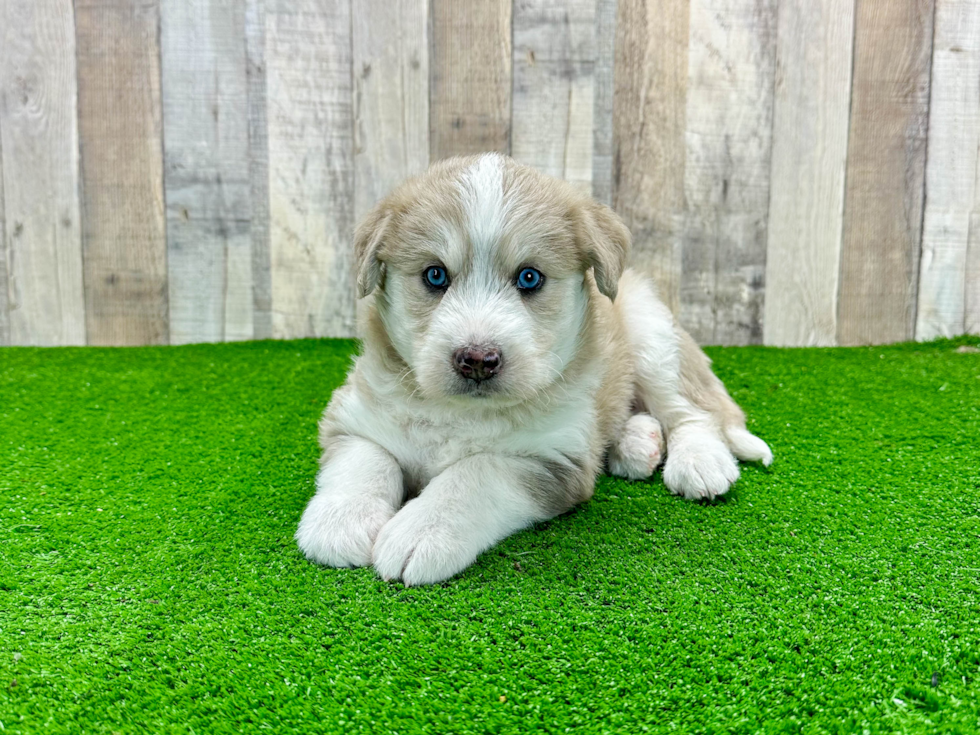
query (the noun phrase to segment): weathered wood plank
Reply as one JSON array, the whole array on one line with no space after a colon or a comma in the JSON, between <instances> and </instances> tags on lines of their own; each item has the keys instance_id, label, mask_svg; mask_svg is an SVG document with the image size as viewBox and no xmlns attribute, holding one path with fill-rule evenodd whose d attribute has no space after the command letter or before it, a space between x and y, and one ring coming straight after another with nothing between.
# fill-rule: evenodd
<instances>
[{"instance_id":1,"label":"weathered wood plank","mask_svg":"<svg viewBox=\"0 0 980 735\"><path fill-rule=\"evenodd\" d=\"M850 102L854 11L854 0L780 0L778 11L777 73L775 88L764 324L764 343L783 346L836 345L837 336L837 301L843 219L844 186Z\"/></svg>"},{"instance_id":2,"label":"weathered wood plank","mask_svg":"<svg viewBox=\"0 0 980 735\"><path fill-rule=\"evenodd\" d=\"M429 124L428 0L408 0L393 4L386 0L364 0L358 2L353 18L354 117L355 219L360 220L382 198L406 178L420 173L428 167Z\"/></svg>"},{"instance_id":3,"label":"weathered wood plank","mask_svg":"<svg viewBox=\"0 0 980 735\"><path fill-rule=\"evenodd\" d=\"M596 52L596 0L518 0L513 7L513 81L511 149L514 158L548 174L568 181L584 192L591 194L593 159L593 117L595 104L594 75Z\"/></svg>"},{"instance_id":4,"label":"weathered wood plank","mask_svg":"<svg viewBox=\"0 0 980 735\"><path fill-rule=\"evenodd\" d=\"M248 95L249 162L251 210L250 225L252 256L253 318L254 338L259 339L272 338L272 310L269 199L269 177L267 111L267 89L265 56L266 0L246 0L245 32L246 40Z\"/></svg>"},{"instance_id":5,"label":"weathered wood plank","mask_svg":"<svg viewBox=\"0 0 980 735\"><path fill-rule=\"evenodd\" d=\"M932 57L926 173L926 195L923 227L915 337L920 340L961 334L965 326L966 292L966 266L971 217L977 196L977 152L980 147L980 4L974 0L937 0Z\"/></svg>"},{"instance_id":6,"label":"weathered wood plank","mask_svg":"<svg viewBox=\"0 0 980 735\"><path fill-rule=\"evenodd\" d=\"M933 0L859 0L856 5L852 105L850 121L838 325L838 341L845 345L888 343L912 338L915 321L917 277L921 239L933 12Z\"/></svg>"},{"instance_id":7,"label":"weathered wood plank","mask_svg":"<svg viewBox=\"0 0 980 735\"><path fill-rule=\"evenodd\" d=\"M607 205L612 205L613 152L614 148L613 123L616 20L617 14L617 0L596 0L595 22L596 52L594 71L593 154L592 193L594 198Z\"/></svg>"},{"instance_id":8,"label":"weathered wood plank","mask_svg":"<svg viewBox=\"0 0 980 735\"><path fill-rule=\"evenodd\" d=\"M157 2L75 0L79 98L79 126L82 180L82 226L87 334L89 344L102 345L166 344L169 340L167 290L166 238L162 165L162 131Z\"/></svg>"},{"instance_id":9,"label":"weathered wood plank","mask_svg":"<svg viewBox=\"0 0 980 735\"><path fill-rule=\"evenodd\" d=\"M684 136L686 111L689 6L687 0L619 0L615 53L613 205L634 235L633 266L653 277L664 301L676 315L680 306L680 241L683 224L685 151Z\"/></svg>"},{"instance_id":10,"label":"weathered wood plank","mask_svg":"<svg viewBox=\"0 0 980 735\"><path fill-rule=\"evenodd\" d=\"M79 200L77 91L74 18L71 0L5 0L0 7L0 134L3 153L4 198L9 292L9 335L11 344L32 345L85 344L85 329Z\"/></svg>"},{"instance_id":11,"label":"weathered wood plank","mask_svg":"<svg viewBox=\"0 0 980 735\"><path fill-rule=\"evenodd\" d=\"M244 0L212 0L190 3L179 0L161 0L161 31L169 283L170 329L172 343L249 339L254 335L253 315L249 149Z\"/></svg>"},{"instance_id":12,"label":"weathered wood plank","mask_svg":"<svg viewBox=\"0 0 980 735\"><path fill-rule=\"evenodd\" d=\"M974 208L971 214L965 270L965 308L964 331L969 334L980 335L980 156L978 156L976 179L978 183L975 192Z\"/></svg>"},{"instance_id":13,"label":"weathered wood plank","mask_svg":"<svg viewBox=\"0 0 980 735\"><path fill-rule=\"evenodd\" d=\"M431 0L430 115L430 156L433 161L456 155L465 155L489 151L510 152L512 72L511 32L512 0Z\"/></svg>"},{"instance_id":14,"label":"weathered wood plank","mask_svg":"<svg viewBox=\"0 0 980 735\"><path fill-rule=\"evenodd\" d=\"M273 335L280 338L353 335L355 308L351 239L354 221L351 23L349 0L325 4L312 0L279 0L267 17L266 45L270 187L270 226L272 267Z\"/></svg>"},{"instance_id":15,"label":"weathered wood plank","mask_svg":"<svg viewBox=\"0 0 980 735\"><path fill-rule=\"evenodd\" d=\"M2 136L0 134L0 346L10 345L9 314L9 269L5 219L5 208L4 204ZM2 34L0 34L0 58L3 50Z\"/></svg>"},{"instance_id":16,"label":"weathered wood plank","mask_svg":"<svg viewBox=\"0 0 980 735\"><path fill-rule=\"evenodd\" d=\"M762 343L770 169L773 84L775 69L775 0L691 0L689 68L687 85L685 190L686 214L682 246L680 321L700 344L751 344Z\"/></svg>"}]
</instances>

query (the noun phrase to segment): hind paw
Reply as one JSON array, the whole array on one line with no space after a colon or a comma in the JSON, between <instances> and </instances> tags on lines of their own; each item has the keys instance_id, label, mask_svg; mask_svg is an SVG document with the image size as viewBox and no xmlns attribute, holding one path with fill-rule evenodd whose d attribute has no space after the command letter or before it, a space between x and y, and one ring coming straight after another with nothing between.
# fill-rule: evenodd
<instances>
[{"instance_id":1,"label":"hind paw","mask_svg":"<svg viewBox=\"0 0 980 735\"><path fill-rule=\"evenodd\" d=\"M641 413L633 416L628 420L619 439L609 452L609 470L611 474L633 480L645 479L652 475L663 459L665 448L664 434L660 423L649 414Z\"/></svg>"}]
</instances>

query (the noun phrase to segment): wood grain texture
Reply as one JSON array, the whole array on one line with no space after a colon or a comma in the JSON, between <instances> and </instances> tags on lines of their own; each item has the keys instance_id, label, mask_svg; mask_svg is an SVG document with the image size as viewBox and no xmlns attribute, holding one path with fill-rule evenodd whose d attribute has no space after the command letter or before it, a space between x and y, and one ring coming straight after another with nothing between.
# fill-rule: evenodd
<instances>
[{"instance_id":1,"label":"wood grain texture","mask_svg":"<svg viewBox=\"0 0 980 735\"><path fill-rule=\"evenodd\" d=\"M433 161L452 156L494 151L510 154L511 93L512 89L512 0L431 0L430 83L430 156Z\"/></svg>"},{"instance_id":2,"label":"wood grain texture","mask_svg":"<svg viewBox=\"0 0 980 735\"><path fill-rule=\"evenodd\" d=\"M568 181L583 192L591 194L593 161L593 117L595 105L594 72L596 53L596 0L515 0L513 8L513 82L511 152L514 158L547 174Z\"/></svg>"},{"instance_id":3,"label":"wood grain texture","mask_svg":"<svg viewBox=\"0 0 980 735\"><path fill-rule=\"evenodd\" d=\"M680 307L681 256L680 243L684 219L685 120L686 111L689 4L686 0L619 0L615 56L613 206L633 233L633 266L653 277L664 301L676 315Z\"/></svg>"},{"instance_id":4,"label":"wood grain texture","mask_svg":"<svg viewBox=\"0 0 980 735\"><path fill-rule=\"evenodd\" d=\"M633 266L652 275L670 308L701 343L801 345L861 344L980 332L980 2L973 0L319 0L3 0L0 4L0 344L130 344L353 334L356 316L350 234L357 219L399 182L442 157L497 149L566 180L615 207L634 233Z\"/></svg>"},{"instance_id":5,"label":"wood grain texture","mask_svg":"<svg viewBox=\"0 0 980 735\"><path fill-rule=\"evenodd\" d=\"M84 345L85 330L79 199L76 60L74 19L71 0L5 0L0 6L0 142L3 152L3 178L8 276L9 323L10 343L24 345Z\"/></svg>"},{"instance_id":6,"label":"wood grain texture","mask_svg":"<svg viewBox=\"0 0 980 735\"><path fill-rule=\"evenodd\" d=\"M753 344L762 343L771 151L772 100L775 65L775 0L692 0L685 140L686 146L685 185L686 216L683 236L680 322L700 344Z\"/></svg>"},{"instance_id":7,"label":"wood grain texture","mask_svg":"<svg viewBox=\"0 0 980 735\"><path fill-rule=\"evenodd\" d=\"M784 346L835 345L837 340L837 310L852 66L854 0L780 0L778 11L777 69L775 87L764 323L764 343Z\"/></svg>"},{"instance_id":8,"label":"wood grain texture","mask_svg":"<svg viewBox=\"0 0 980 735\"><path fill-rule=\"evenodd\" d=\"M158 33L158 7L156 2L131 3L125 0L75 0L79 98L79 128L82 178L82 227L87 335L89 345L165 344L169 341L168 318L166 242L162 164L162 125Z\"/></svg>"},{"instance_id":9,"label":"wood grain texture","mask_svg":"<svg viewBox=\"0 0 980 735\"><path fill-rule=\"evenodd\" d=\"M161 31L169 285L170 331L172 344L248 339L254 336L250 218L251 214L244 0L204 0L192 4L180 0L161 0Z\"/></svg>"},{"instance_id":10,"label":"wood grain texture","mask_svg":"<svg viewBox=\"0 0 980 735\"><path fill-rule=\"evenodd\" d=\"M596 0L595 21L596 51L594 70L593 154L592 189L593 197L607 205L612 205L614 136L613 131L613 115L615 80L615 51L617 0Z\"/></svg>"},{"instance_id":11,"label":"wood grain texture","mask_svg":"<svg viewBox=\"0 0 980 735\"><path fill-rule=\"evenodd\" d=\"M361 0L353 17L355 219L360 221L377 202L408 177L421 173L428 167L429 121L428 0L410 0L393 4L386 0Z\"/></svg>"},{"instance_id":12,"label":"wood grain texture","mask_svg":"<svg viewBox=\"0 0 980 735\"><path fill-rule=\"evenodd\" d=\"M976 177L977 183L973 210L971 214L965 269L965 300L964 331L969 334L980 335L980 154L978 154Z\"/></svg>"},{"instance_id":13,"label":"wood grain texture","mask_svg":"<svg viewBox=\"0 0 980 735\"><path fill-rule=\"evenodd\" d=\"M273 334L279 338L354 335L355 309L351 239L354 219L351 23L349 0L325 4L312 0L293 1L279 0L267 17L266 44L272 276Z\"/></svg>"},{"instance_id":14,"label":"wood grain texture","mask_svg":"<svg viewBox=\"0 0 980 735\"><path fill-rule=\"evenodd\" d=\"M253 322L255 339L267 339L272 337L272 306L269 201L269 172L267 118L267 89L265 56L266 0L246 0L245 26L247 67L250 194L250 227L252 255Z\"/></svg>"},{"instance_id":15,"label":"wood grain texture","mask_svg":"<svg viewBox=\"0 0 980 735\"><path fill-rule=\"evenodd\" d=\"M915 337L920 340L958 335L965 329L966 289L966 268L971 216L976 210L977 192L977 152L980 147L980 4L974 0L937 0L933 43L926 171L926 196L923 226Z\"/></svg>"},{"instance_id":16,"label":"wood grain texture","mask_svg":"<svg viewBox=\"0 0 980 735\"><path fill-rule=\"evenodd\" d=\"M10 345L9 312L9 270L8 253L6 239L5 210L4 202L3 173L2 134L0 134L0 346ZM0 40L0 53L2 53L2 40Z\"/></svg>"},{"instance_id":17,"label":"wood grain texture","mask_svg":"<svg viewBox=\"0 0 980 735\"><path fill-rule=\"evenodd\" d=\"M838 339L842 345L877 344L913 338L922 222L933 12L933 0L858 0L856 7L853 86L849 134L845 212L838 319Z\"/></svg>"}]
</instances>

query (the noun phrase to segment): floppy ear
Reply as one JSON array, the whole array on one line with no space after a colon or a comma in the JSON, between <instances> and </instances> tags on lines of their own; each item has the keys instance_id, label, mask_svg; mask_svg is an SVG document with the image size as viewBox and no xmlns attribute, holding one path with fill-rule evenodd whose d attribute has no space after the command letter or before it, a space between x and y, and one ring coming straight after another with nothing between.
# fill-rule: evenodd
<instances>
[{"instance_id":1,"label":"floppy ear","mask_svg":"<svg viewBox=\"0 0 980 735\"><path fill-rule=\"evenodd\" d=\"M577 239L583 259L587 267L592 267L596 284L600 292L614 300L617 293L619 280L626 266L631 246L631 233L622 221L609 207L594 201L589 201L578 208L577 215Z\"/></svg>"},{"instance_id":2,"label":"floppy ear","mask_svg":"<svg viewBox=\"0 0 980 735\"><path fill-rule=\"evenodd\" d=\"M384 264L379 260L378 256L391 216L382 203L373 209L357 228L354 237L354 248L357 272L357 284L358 298L363 298L371 293L382 281L384 274Z\"/></svg>"}]
</instances>

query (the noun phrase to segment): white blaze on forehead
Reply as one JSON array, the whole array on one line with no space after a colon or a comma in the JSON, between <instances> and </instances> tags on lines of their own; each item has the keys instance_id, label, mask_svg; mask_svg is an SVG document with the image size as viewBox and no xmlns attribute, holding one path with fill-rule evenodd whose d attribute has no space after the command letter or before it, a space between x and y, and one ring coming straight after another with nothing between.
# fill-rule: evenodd
<instances>
[{"instance_id":1,"label":"white blaze on forehead","mask_svg":"<svg viewBox=\"0 0 980 735\"><path fill-rule=\"evenodd\" d=\"M483 155L462 174L459 184L460 195L466 217L467 232L473 249L474 265L490 265L488 256L503 234L509 204L505 200L503 188L504 160L500 154L491 153Z\"/></svg>"}]
</instances>

